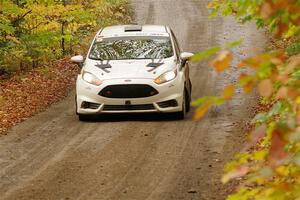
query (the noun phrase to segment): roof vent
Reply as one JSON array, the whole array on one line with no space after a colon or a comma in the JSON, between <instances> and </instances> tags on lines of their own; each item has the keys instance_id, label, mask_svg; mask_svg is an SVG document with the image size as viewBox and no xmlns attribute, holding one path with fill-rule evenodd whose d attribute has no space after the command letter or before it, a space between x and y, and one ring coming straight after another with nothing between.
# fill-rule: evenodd
<instances>
[{"instance_id":1,"label":"roof vent","mask_svg":"<svg viewBox=\"0 0 300 200\"><path fill-rule=\"evenodd\" d=\"M131 32L142 31L142 26L138 25L130 25L125 27L125 32Z\"/></svg>"}]
</instances>

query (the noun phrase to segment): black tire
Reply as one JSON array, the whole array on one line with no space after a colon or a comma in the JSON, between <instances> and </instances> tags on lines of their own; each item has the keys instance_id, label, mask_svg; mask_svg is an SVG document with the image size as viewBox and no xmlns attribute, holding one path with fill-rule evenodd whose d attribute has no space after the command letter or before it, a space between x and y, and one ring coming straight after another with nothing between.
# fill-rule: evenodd
<instances>
[{"instance_id":1,"label":"black tire","mask_svg":"<svg viewBox=\"0 0 300 200\"><path fill-rule=\"evenodd\" d=\"M78 118L80 122L81 121L85 122L90 120L90 116L88 115L78 114Z\"/></svg>"},{"instance_id":2,"label":"black tire","mask_svg":"<svg viewBox=\"0 0 300 200\"><path fill-rule=\"evenodd\" d=\"M77 95L75 95L75 111L76 115L78 115L77 108L78 110L77 101Z\"/></svg>"},{"instance_id":3,"label":"black tire","mask_svg":"<svg viewBox=\"0 0 300 200\"><path fill-rule=\"evenodd\" d=\"M189 78L189 82L190 88L189 86L190 92L190 96L192 93L192 86L193 88L191 80Z\"/></svg>"},{"instance_id":4,"label":"black tire","mask_svg":"<svg viewBox=\"0 0 300 200\"><path fill-rule=\"evenodd\" d=\"M191 98L187 91L185 91L186 106L186 112L188 113L190 111L191 107Z\"/></svg>"}]
</instances>

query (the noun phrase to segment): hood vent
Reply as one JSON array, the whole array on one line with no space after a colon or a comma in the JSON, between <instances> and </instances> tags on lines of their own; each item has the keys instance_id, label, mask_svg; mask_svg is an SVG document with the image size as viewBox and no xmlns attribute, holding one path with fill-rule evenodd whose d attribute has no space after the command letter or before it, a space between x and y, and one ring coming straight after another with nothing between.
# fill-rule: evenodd
<instances>
[{"instance_id":1,"label":"hood vent","mask_svg":"<svg viewBox=\"0 0 300 200\"><path fill-rule=\"evenodd\" d=\"M138 25L129 25L131 26L126 26L125 28L125 32L141 32L142 30L142 26Z\"/></svg>"}]
</instances>

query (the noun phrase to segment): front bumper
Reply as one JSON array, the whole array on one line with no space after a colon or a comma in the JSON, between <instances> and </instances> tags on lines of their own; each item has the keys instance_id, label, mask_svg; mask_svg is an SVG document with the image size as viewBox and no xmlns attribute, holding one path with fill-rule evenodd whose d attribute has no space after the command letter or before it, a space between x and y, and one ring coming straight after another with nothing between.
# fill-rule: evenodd
<instances>
[{"instance_id":1,"label":"front bumper","mask_svg":"<svg viewBox=\"0 0 300 200\"><path fill-rule=\"evenodd\" d=\"M178 77L172 81L164 84L158 85L154 83L152 79L132 79L130 83L126 82L128 80L122 79L116 79L104 81L102 85L96 86L90 84L82 80L81 76L78 76L76 87L76 92L77 114L85 114L116 113L138 113L159 112L163 112L167 113L174 112L178 112L182 110L182 106L184 86L184 81L180 80L180 77ZM154 88L158 91L158 94L149 97L141 98L107 98L99 95L100 91L106 87L112 85L119 85L121 84L145 84L150 86ZM173 102L172 106L165 106L164 102L168 102L169 101ZM87 106L83 106L86 102L93 104L92 108ZM178 104L174 104L175 101Z\"/></svg>"}]
</instances>

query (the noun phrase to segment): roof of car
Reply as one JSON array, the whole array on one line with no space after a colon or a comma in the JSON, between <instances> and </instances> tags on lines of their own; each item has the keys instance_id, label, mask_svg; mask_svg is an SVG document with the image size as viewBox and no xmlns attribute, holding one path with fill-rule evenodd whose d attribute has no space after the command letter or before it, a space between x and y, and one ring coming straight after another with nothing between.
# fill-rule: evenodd
<instances>
[{"instance_id":1,"label":"roof of car","mask_svg":"<svg viewBox=\"0 0 300 200\"><path fill-rule=\"evenodd\" d=\"M132 36L143 36L141 35L149 36L153 35L154 36L168 36L169 34L168 27L160 25L142 25L144 26L136 25L120 25L116 26L110 26L103 29L98 33L98 36L107 37L113 37Z\"/></svg>"}]
</instances>

